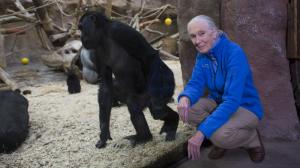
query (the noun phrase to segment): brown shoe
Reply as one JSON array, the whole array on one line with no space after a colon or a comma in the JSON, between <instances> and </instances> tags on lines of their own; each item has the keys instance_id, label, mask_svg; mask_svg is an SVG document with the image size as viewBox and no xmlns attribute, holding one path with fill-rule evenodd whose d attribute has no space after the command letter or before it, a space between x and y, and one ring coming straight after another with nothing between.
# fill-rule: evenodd
<instances>
[{"instance_id":1,"label":"brown shoe","mask_svg":"<svg viewBox=\"0 0 300 168\"><path fill-rule=\"evenodd\" d=\"M259 147L255 147L246 149L248 153L250 158L253 162L258 163L263 161L265 156L265 151L260 135L257 129L258 138L259 138L260 145Z\"/></svg>"},{"instance_id":2,"label":"brown shoe","mask_svg":"<svg viewBox=\"0 0 300 168\"><path fill-rule=\"evenodd\" d=\"M213 146L211 150L208 155L208 158L214 160L222 158L225 154L226 151L227 150L216 146Z\"/></svg>"}]
</instances>

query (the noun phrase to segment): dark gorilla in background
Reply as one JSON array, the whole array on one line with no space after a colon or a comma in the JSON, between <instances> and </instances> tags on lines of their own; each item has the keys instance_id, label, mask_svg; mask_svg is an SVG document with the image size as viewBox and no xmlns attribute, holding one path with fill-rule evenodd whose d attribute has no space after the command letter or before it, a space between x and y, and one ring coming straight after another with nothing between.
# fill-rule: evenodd
<instances>
[{"instance_id":1,"label":"dark gorilla in background","mask_svg":"<svg viewBox=\"0 0 300 168\"><path fill-rule=\"evenodd\" d=\"M28 125L29 121L28 108L28 102L26 98L16 91L0 91L0 153L5 152L5 153L9 153L17 149L22 143L26 138L28 134Z\"/></svg>"},{"instance_id":2,"label":"dark gorilla in background","mask_svg":"<svg viewBox=\"0 0 300 168\"><path fill-rule=\"evenodd\" d=\"M113 87L113 73L115 79L121 87L119 88L122 94L125 98L124 103L127 104L130 114L132 123L136 131L136 135L132 135L127 137L133 145L146 142L152 139L152 136L143 113L143 109L148 107L154 119L159 119L164 121L160 133L166 132L166 140L174 140L179 120L177 113L167 106L168 101L172 98L175 85L173 73L160 58L158 51L152 48L151 46L139 32L127 25L117 21L112 21L99 12L87 12L80 18L79 28L81 31L81 39L84 48L95 51L95 57L93 61L100 79L100 85L98 97L98 101L100 108L99 119L100 117L100 139L96 145L99 148L105 147L107 139L111 139L109 127L112 101Z\"/></svg>"}]
</instances>

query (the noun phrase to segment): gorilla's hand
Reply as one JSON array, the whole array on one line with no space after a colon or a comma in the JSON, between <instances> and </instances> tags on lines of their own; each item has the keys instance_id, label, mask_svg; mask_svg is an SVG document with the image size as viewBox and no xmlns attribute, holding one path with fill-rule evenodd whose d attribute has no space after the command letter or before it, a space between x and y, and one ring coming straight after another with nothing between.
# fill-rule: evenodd
<instances>
[{"instance_id":1,"label":"gorilla's hand","mask_svg":"<svg viewBox=\"0 0 300 168\"><path fill-rule=\"evenodd\" d=\"M80 81L78 77L74 74L69 74L67 78L67 81L68 91L70 94L79 93L81 90Z\"/></svg>"}]
</instances>

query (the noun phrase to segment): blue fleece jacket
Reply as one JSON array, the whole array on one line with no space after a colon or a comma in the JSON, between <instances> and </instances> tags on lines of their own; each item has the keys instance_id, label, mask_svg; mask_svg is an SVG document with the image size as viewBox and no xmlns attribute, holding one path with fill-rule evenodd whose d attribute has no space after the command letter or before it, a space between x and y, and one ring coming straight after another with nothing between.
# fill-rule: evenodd
<instances>
[{"instance_id":1,"label":"blue fleece jacket","mask_svg":"<svg viewBox=\"0 0 300 168\"><path fill-rule=\"evenodd\" d=\"M194 105L204 93L205 88L207 88L209 92L209 97L217 102L218 106L203 122L199 124L198 129L200 131L208 138L220 127L229 120L229 119L237 110L240 106L252 112L260 119L263 117L263 112L258 93L254 85L250 68L246 55L240 46L228 39L225 34L221 34L218 41L212 49L206 54L197 53L196 61L191 78L178 98L185 96L189 98L192 106Z\"/></svg>"}]
</instances>

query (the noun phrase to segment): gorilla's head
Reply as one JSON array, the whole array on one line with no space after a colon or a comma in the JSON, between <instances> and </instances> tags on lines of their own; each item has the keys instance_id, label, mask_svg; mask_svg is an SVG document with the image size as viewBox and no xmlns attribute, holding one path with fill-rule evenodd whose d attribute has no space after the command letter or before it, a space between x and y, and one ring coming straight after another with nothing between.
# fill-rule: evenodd
<instances>
[{"instance_id":1,"label":"gorilla's head","mask_svg":"<svg viewBox=\"0 0 300 168\"><path fill-rule=\"evenodd\" d=\"M103 40L106 33L106 28L110 20L104 15L102 13L93 11L88 11L80 18L78 27L81 32L81 39L83 46L87 49L93 49L97 48L98 44Z\"/></svg>"}]
</instances>

